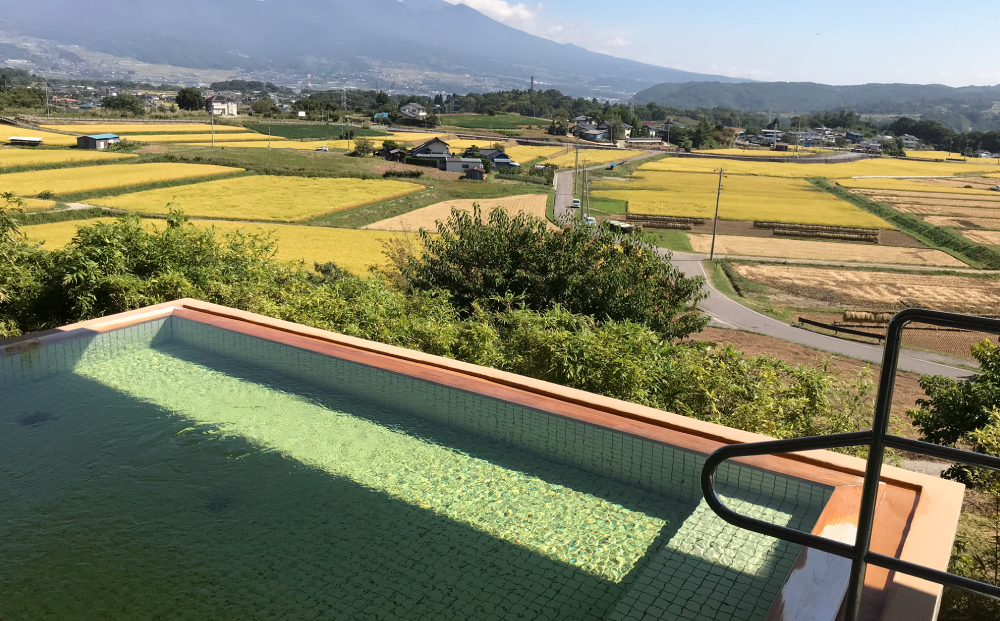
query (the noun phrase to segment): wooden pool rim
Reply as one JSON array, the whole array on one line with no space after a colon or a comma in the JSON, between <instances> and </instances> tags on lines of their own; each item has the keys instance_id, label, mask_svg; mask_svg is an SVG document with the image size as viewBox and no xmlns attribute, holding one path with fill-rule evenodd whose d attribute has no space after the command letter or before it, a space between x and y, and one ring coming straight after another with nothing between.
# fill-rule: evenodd
<instances>
[{"instance_id":1,"label":"wooden pool rim","mask_svg":"<svg viewBox=\"0 0 1000 621\"><path fill-rule=\"evenodd\" d=\"M706 455L724 445L769 440L764 436L693 419L643 406L497 370L305 326L192 299L182 299L42 332L0 341L0 357L173 316L430 381ZM961 484L885 465L871 550L939 570L947 569L965 490ZM853 543L865 464L864 460L827 451L810 451L802 453L750 458L740 463L834 488L831 496L812 532ZM767 615L767 620L837 619L846 589L849 562L818 551L803 549L789 578ZM862 618L886 621L930 621L936 618L942 591L940 585L875 567L868 567Z\"/></svg>"}]
</instances>

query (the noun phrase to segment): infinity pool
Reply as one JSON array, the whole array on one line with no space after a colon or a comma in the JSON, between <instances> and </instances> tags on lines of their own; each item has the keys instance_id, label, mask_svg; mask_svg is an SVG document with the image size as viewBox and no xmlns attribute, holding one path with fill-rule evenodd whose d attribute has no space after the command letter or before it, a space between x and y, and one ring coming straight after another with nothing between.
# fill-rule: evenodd
<instances>
[{"instance_id":1,"label":"infinity pool","mask_svg":"<svg viewBox=\"0 0 1000 621\"><path fill-rule=\"evenodd\" d=\"M702 502L697 482L704 456L671 446L420 379L170 315L131 327L22 351L0 359L0 619L205 619L763 619L790 572L799 548L725 525ZM730 507L759 518L810 530L830 496L830 488L734 464L720 472L720 487Z\"/></svg>"}]
</instances>

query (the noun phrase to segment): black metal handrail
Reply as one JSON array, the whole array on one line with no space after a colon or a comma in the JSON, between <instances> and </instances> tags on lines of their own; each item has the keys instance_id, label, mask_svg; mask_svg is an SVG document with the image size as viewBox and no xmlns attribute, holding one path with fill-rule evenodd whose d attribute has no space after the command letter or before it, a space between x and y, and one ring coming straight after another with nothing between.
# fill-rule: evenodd
<instances>
[{"instance_id":1,"label":"black metal handrail","mask_svg":"<svg viewBox=\"0 0 1000 621\"><path fill-rule=\"evenodd\" d=\"M850 559L852 566L846 600L846 621L857 621L867 565L874 565L965 591L1000 598L1000 587L872 552L870 548L880 476L885 449L893 448L1000 471L1000 458L888 434L888 427L903 330L909 324L915 322L995 334L1000 334L1000 320L960 315L922 309L908 309L897 314L889 323L872 430L823 436L732 445L717 450L708 457L702 473L701 484L705 499L714 512L729 523L745 529ZM791 453L810 450L869 446L856 539L854 545L825 538L736 513L723 504L715 489L715 475L722 463L733 458Z\"/></svg>"}]
</instances>

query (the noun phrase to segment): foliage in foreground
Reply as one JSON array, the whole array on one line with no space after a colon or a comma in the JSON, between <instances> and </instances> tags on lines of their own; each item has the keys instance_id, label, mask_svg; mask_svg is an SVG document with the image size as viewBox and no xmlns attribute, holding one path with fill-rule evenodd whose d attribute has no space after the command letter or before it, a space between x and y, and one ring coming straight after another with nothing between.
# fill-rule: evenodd
<instances>
[{"instance_id":1,"label":"foliage in foreground","mask_svg":"<svg viewBox=\"0 0 1000 621\"><path fill-rule=\"evenodd\" d=\"M175 212L164 230L147 229L134 217L83 228L67 248L50 252L27 244L17 233L17 220L0 211L0 337L35 331L183 297L193 297L290 321L492 367L778 437L856 429L858 419L870 408L864 387L859 393L852 378L842 379L823 369L797 368L770 357L748 357L734 349L701 344L673 344L648 325L626 318L618 320L575 313L556 301L537 311L510 295L455 305L449 292L440 289L400 291L378 277L358 278L329 263L314 273L301 265L274 262L274 243L268 237L237 232L221 236L217 231L196 228ZM870 388L870 380L862 377L857 380Z\"/></svg>"},{"instance_id":2,"label":"foliage in foreground","mask_svg":"<svg viewBox=\"0 0 1000 621\"><path fill-rule=\"evenodd\" d=\"M493 211L486 221L477 205L471 213L455 209L447 222L439 222L436 232L421 230L424 252L401 262L400 271L412 290L447 290L458 309L468 314L476 306L497 311L499 299L513 293L526 308L542 312L558 305L572 312L604 320L641 323L668 340L682 338L703 328L706 322L693 307L705 296L701 279L686 279L679 269L663 259L653 245L639 237L618 234L607 228L576 227L554 232L541 220L522 213L513 218L501 208Z\"/></svg>"}]
</instances>

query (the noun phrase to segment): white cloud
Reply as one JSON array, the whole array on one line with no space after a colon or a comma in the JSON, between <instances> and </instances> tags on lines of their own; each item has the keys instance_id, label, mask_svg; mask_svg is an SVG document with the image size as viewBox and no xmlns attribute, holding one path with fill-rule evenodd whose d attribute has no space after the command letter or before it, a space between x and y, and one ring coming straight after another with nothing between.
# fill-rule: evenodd
<instances>
[{"instance_id":1,"label":"white cloud","mask_svg":"<svg viewBox=\"0 0 1000 621\"><path fill-rule=\"evenodd\" d=\"M630 45L631 42L624 39L620 37L616 37L605 42L605 45L611 47L624 47Z\"/></svg>"},{"instance_id":2,"label":"white cloud","mask_svg":"<svg viewBox=\"0 0 1000 621\"><path fill-rule=\"evenodd\" d=\"M523 26L533 24L544 5L541 4L530 6L522 2L513 4L505 0L446 0L453 4L464 4L496 20L509 25Z\"/></svg>"}]
</instances>

